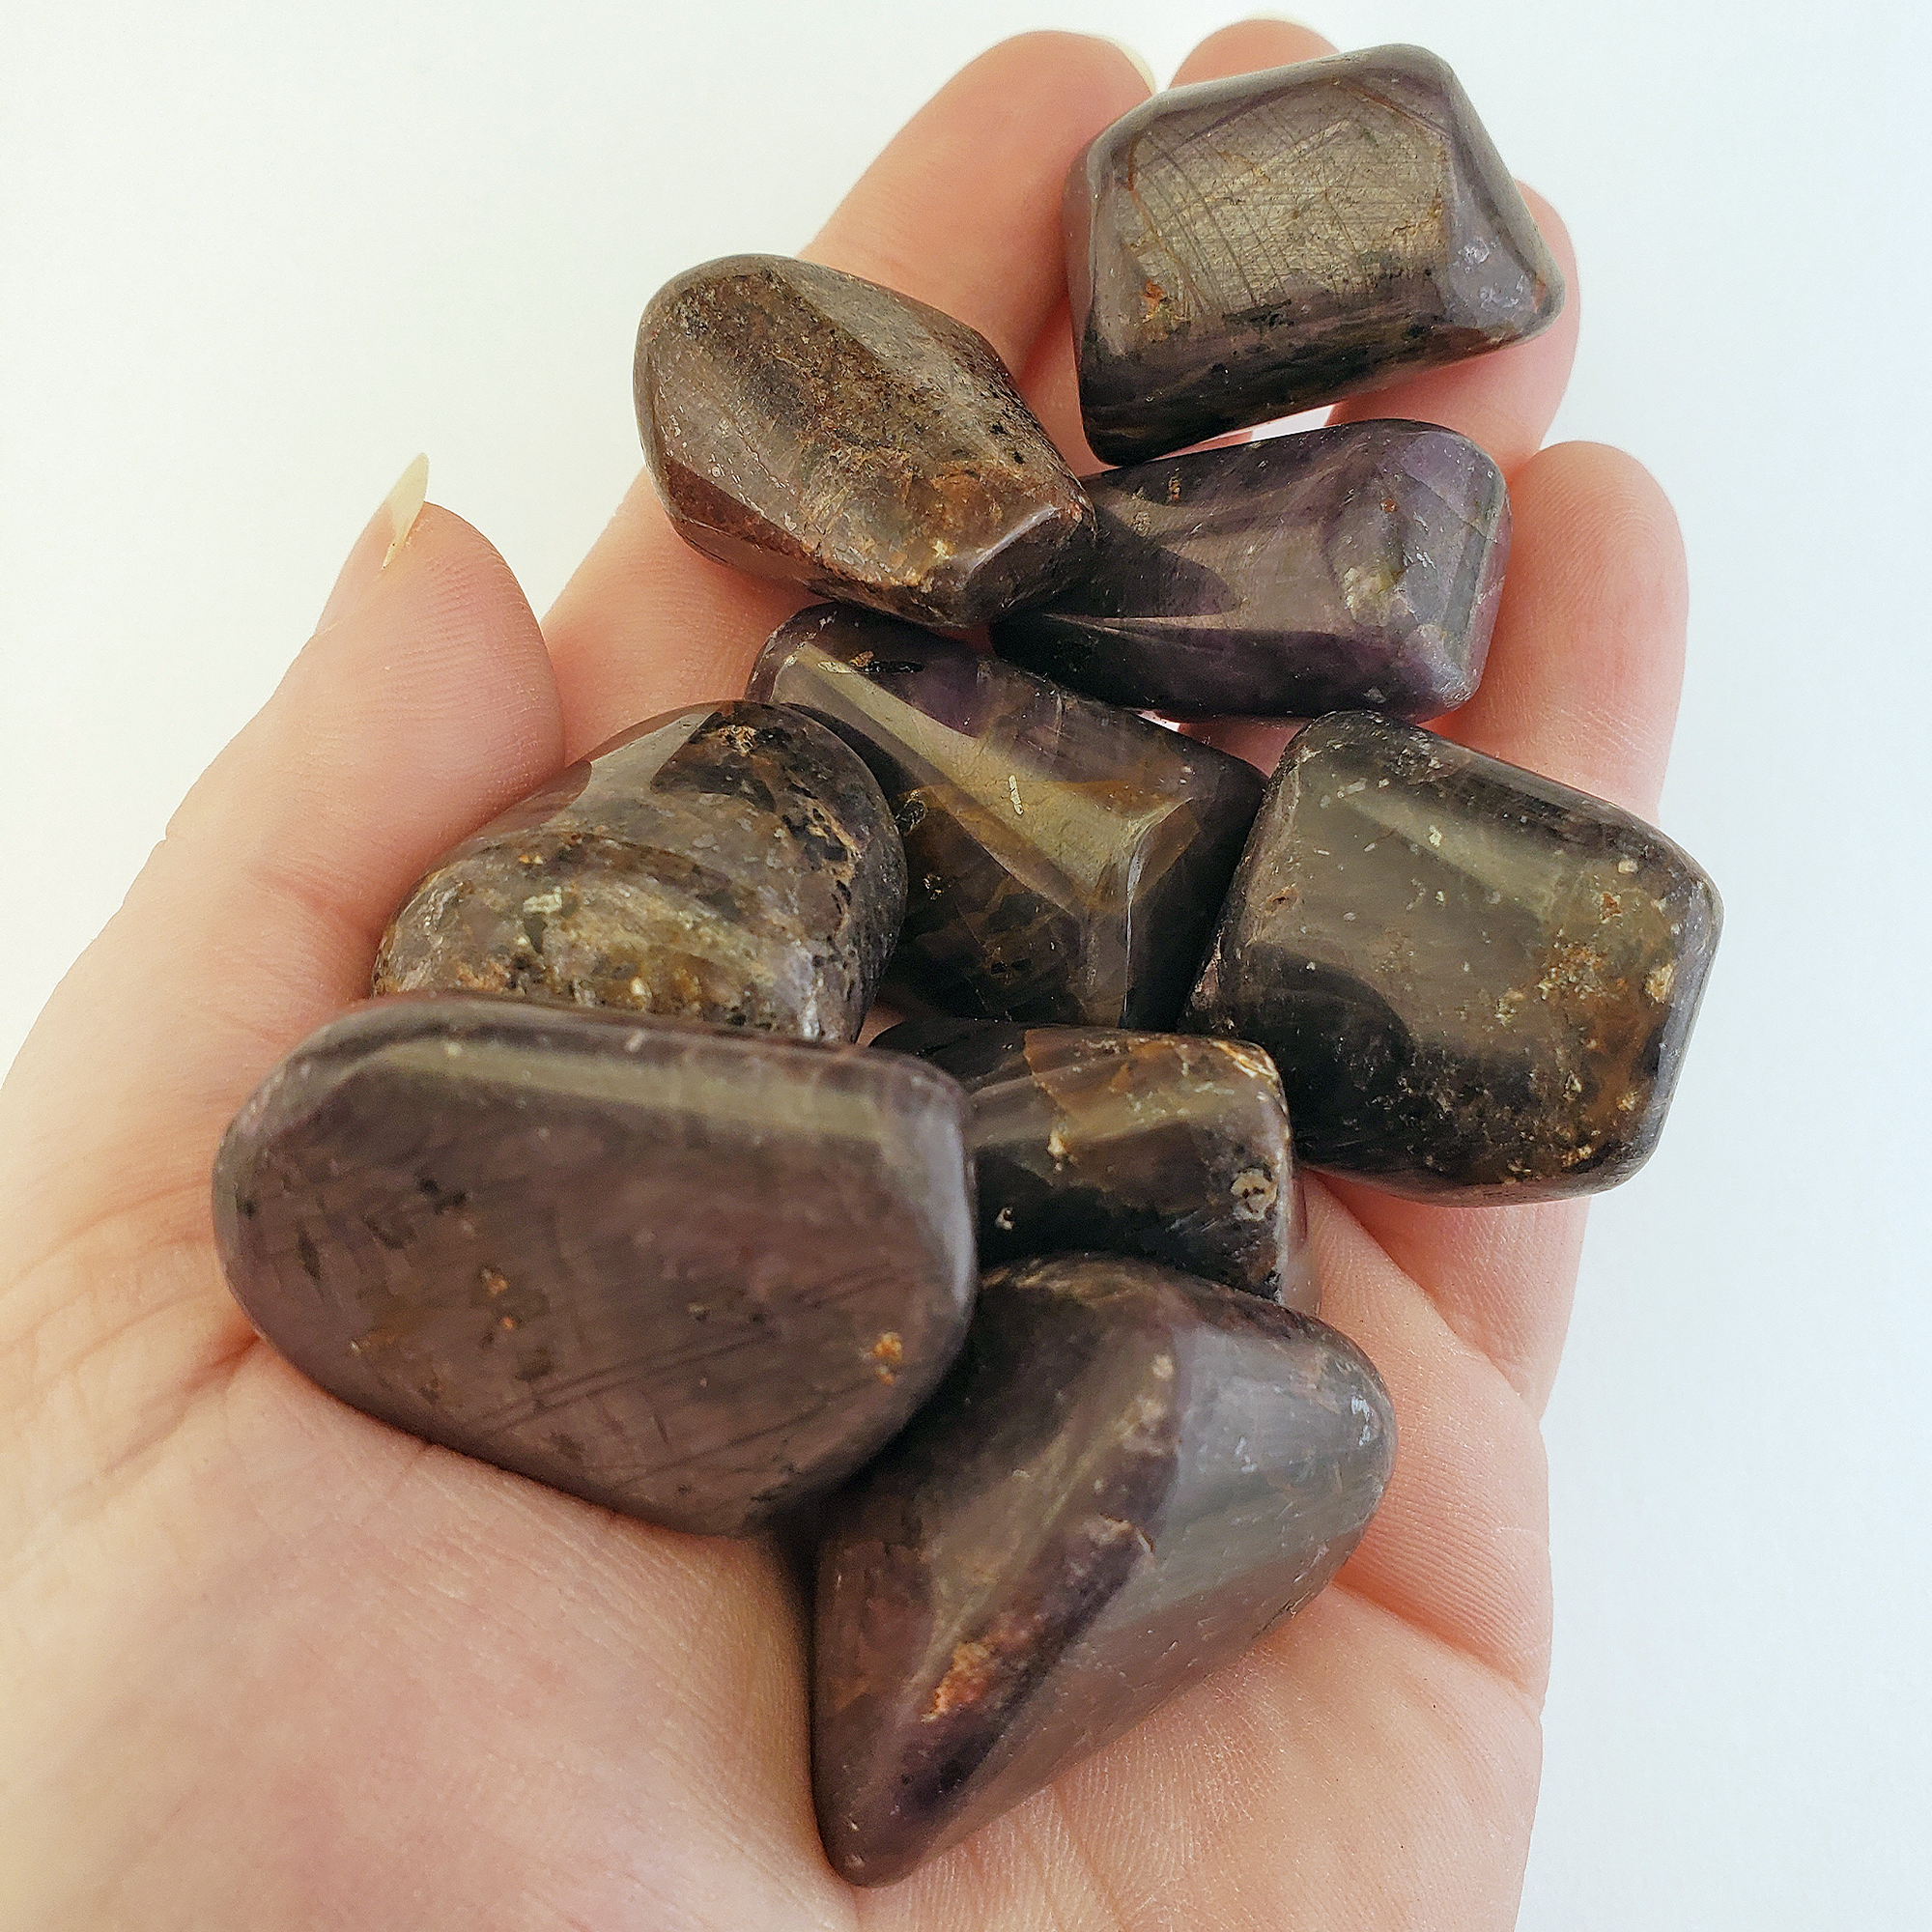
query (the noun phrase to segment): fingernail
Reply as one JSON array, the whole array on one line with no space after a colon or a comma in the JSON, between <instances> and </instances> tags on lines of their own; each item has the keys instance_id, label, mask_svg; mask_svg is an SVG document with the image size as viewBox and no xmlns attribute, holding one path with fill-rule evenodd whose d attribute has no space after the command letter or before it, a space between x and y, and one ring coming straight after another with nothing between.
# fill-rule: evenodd
<instances>
[{"instance_id":1,"label":"fingernail","mask_svg":"<svg viewBox=\"0 0 1932 1932\"><path fill-rule=\"evenodd\" d=\"M1159 93L1160 87L1151 64L1139 51L1126 43L1115 37L1101 36L1117 47L1129 61L1143 78L1151 94Z\"/></svg>"},{"instance_id":2,"label":"fingernail","mask_svg":"<svg viewBox=\"0 0 1932 1932\"><path fill-rule=\"evenodd\" d=\"M418 454L409 465L356 540L343 565L316 627L319 632L344 617L360 602L406 541L426 500L428 463L426 455Z\"/></svg>"}]
</instances>

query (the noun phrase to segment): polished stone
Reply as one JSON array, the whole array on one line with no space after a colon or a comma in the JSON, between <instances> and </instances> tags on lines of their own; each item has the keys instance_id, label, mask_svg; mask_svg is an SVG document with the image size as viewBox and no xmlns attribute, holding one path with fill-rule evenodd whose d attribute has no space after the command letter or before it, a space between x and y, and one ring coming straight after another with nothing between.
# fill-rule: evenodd
<instances>
[{"instance_id":1,"label":"polished stone","mask_svg":"<svg viewBox=\"0 0 1932 1932\"><path fill-rule=\"evenodd\" d=\"M1661 833L1618 808L1409 726L1355 712L1317 720L1289 746L1236 879L1183 1025L1262 1045L1281 1067L1300 1158L1405 1194L1463 1201L1524 1201L1600 1190L1625 1179L1649 1155L1660 1134L1719 932L1720 901L1704 870Z\"/></svg>"},{"instance_id":2,"label":"polished stone","mask_svg":"<svg viewBox=\"0 0 1932 1932\"><path fill-rule=\"evenodd\" d=\"M724 1023L814 1038L855 1038L895 941L904 903L904 854L882 794L861 760L835 735L800 712L739 700L666 714L604 747L443 856L415 887L384 937L373 980L376 993L426 990L495 992Z\"/></svg>"},{"instance_id":3,"label":"polished stone","mask_svg":"<svg viewBox=\"0 0 1932 1932\"><path fill-rule=\"evenodd\" d=\"M229 1128L214 1174L214 1225L231 1287L255 1325L297 1368L333 1395L399 1428L616 1510L682 1529L735 1534L845 1476L904 1424L957 1352L973 1299L974 1251L963 1094L939 1070L897 1056L501 999L445 995L384 1001L329 1023L272 1071Z\"/></svg>"},{"instance_id":4,"label":"polished stone","mask_svg":"<svg viewBox=\"0 0 1932 1932\"><path fill-rule=\"evenodd\" d=\"M982 335L938 311L845 272L779 256L731 256L678 275L649 304L639 328L635 372L636 404L648 465L674 527L694 546L739 568L943 627L968 627L1050 592L1078 563L1092 540L1093 514L1083 492Z\"/></svg>"},{"instance_id":5,"label":"polished stone","mask_svg":"<svg viewBox=\"0 0 1932 1932\"><path fill-rule=\"evenodd\" d=\"M752 674L753 695L804 707L844 736L868 762L891 803L906 845L908 907L889 983L897 1003L922 1012L1108 1026L1168 1027L1179 1009L1261 796L1262 778L1247 764L1119 709L1065 691L995 657L851 607L820 606L799 613L770 639Z\"/></svg>"},{"instance_id":6,"label":"polished stone","mask_svg":"<svg viewBox=\"0 0 1932 1932\"><path fill-rule=\"evenodd\" d=\"M1070 170L1065 201L1068 272L1083 414L1090 445L1108 463L1138 461L1528 337L1556 318L1564 298L1563 279L1518 189L1448 67L1419 47L1390 46L1158 93L1097 136Z\"/></svg>"},{"instance_id":7,"label":"polished stone","mask_svg":"<svg viewBox=\"0 0 1932 1932\"><path fill-rule=\"evenodd\" d=\"M1383 1385L1357 1349L1317 1321L1141 1261L1073 1256L1022 1263L988 1274L962 1362L917 1422L836 1502L817 1563L813 1774L822 1838L835 1868L856 1884L886 1884L1004 1812L1246 1648L1271 1625L1304 1605L1335 1574L1370 1520L1391 1469L1395 1430Z\"/></svg>"},{"instance_id":8,"label":"polished stone","mask_svg":"<svg viewBox=\"0 0 1932 1932\"><path fill-rule=\"evenodd\" d=\"M1476 691L1499 603L1510 530L1507 492L1498 468L1467 438L1425 424L1378 419L1192 453L1116 469L1089 480L1100 528L1096 554L1080 579L1042 609L1010 614L992 627L995 649L1037 672L1108 701L1180 717L1306 717L1357 706L1421 722L1462 704Z\"/></svg>"},{"instance_id":9,"label":"polished stone","mask_svg":"<svg viewBox=\"0 0 1932 1932\"><path fill-rule=\"evenodd\" d=\"M1032 1027L994 1021L938 1019L906 1021L874 1038L872 1048L917 1054L960 1080L973 1103L969 1141L975 1158L981 1264L1055 1252L1093 1250L1141 1257L1314 1314L1319 1300L1280 1077L1268 1056L1239 1042L1109 1029Z\"/></svg>"}]
</instances>

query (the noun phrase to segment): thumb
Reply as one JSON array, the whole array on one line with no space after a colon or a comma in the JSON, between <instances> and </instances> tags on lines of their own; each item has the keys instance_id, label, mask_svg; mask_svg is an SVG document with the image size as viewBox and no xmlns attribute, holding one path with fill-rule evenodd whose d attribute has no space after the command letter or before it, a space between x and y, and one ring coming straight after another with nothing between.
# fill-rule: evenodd
<instances>
[{"instance_id":1,"label":"thumb","mask_svg":"<svg viewBox=\"0 0 1932 1932\"><path fill-rule=\"evenodd\" d=\"M366 991L373 953L387 917L435 855L547 778L561 763L562 734L555 687L537 622L501 556L463 520L422 501L427 466L418 458L356 542L314 634L267 705L194 785L115 917L62 981L0 1091L0 1224L14 1279L79 1230L140 1208L165 1214L161 1237L194 1238L207 1232L207 1182L215 1144L230 1115L275 1059L321 1021Z\"/></svg>"}]
</instances>

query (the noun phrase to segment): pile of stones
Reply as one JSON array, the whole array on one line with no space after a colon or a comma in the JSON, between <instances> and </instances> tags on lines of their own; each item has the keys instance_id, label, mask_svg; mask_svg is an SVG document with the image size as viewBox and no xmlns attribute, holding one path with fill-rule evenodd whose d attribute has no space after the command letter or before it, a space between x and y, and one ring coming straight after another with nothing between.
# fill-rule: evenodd
<instances>
[{"instance_id":1,"label":"pile of stones","mask_svg":"<svg viewBox=\"0 0 1932 1932\"><path fill-rule=\"evenodd\" d=\"M399 1428L659 1525L723 1535L776 1525L816 1545L813 1761L827 1854L855 1882L889 1882L1040 1787L1319 1592L1362 1535L1392 1467L1395 1427L1376 1370L1318 1318L1295 1162L1431 1201L1532 1202L1615 1183L1656 1145L1718 933L1718 896L1694 862L1631 814L1422 729L1476 690L1504 579L1510 509L1496 466L1460 435L1396 419L1165 454L1535 333L1560 309L1561 276L1452 74L1430 54L1397 47L1158 95L1095 139L1067 183L1068 278L1087 438L1115 469L1076 481L984 339L950 317L853 276L789 259L739 256L677 277L643 316L635 386L647 461L675 526L709 554L822 595L767 643L745 696L651 720L595 753L439 861L393 919L367 1005L321 1029L272 1073L232 1124L214 1177L217 1227L233 1289L263 1334L321 1387ZM1307 720L1270 781L1171 722L1226 716ZM880 990L907 1019L856 1046Z\"/></svg>"}]
</instances>

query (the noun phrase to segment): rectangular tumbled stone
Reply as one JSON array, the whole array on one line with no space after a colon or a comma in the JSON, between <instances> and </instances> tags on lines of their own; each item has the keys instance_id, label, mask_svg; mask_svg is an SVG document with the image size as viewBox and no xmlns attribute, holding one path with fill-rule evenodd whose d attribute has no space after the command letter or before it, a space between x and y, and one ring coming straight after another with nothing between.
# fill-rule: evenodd
<instances>
[{"instance_id":1,"label":"rectangular tumbled stone","mask_svg":"<svg viewBox=\"0 0 1932 1932\"><path fill-rule=\"evenodd\" d=\"M1251 1040L1273 1055L1284 1078L1298 1153L1305 1161L1415 1196L1517 1202L1597 1190L1622 1180L1647 1157L1659 1138L1720 928L1721 904L1705 871L1663 835L1619 808L1415 728L1359 712L1316 721L1288 747L1254 829L1183 1023L1194 1030Z\"/></svg>"},{"instance_id":2,"label":"rectangular tumbled stone","mask_svg":"<svg viewBox=\"0 0 1932 1932\"><path fill-rule=\"evenodd\" d=\"M1108 463L1133 463L1530 336L1552 322L1564 303L1564 281L1521 196L1451 71L1435 55L1414 46L1389 46L1160 92L1098 135L1070 171L1065 195L1068 280L1084 422L1091 447Z\"/></svg>"}]
</instances>

